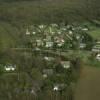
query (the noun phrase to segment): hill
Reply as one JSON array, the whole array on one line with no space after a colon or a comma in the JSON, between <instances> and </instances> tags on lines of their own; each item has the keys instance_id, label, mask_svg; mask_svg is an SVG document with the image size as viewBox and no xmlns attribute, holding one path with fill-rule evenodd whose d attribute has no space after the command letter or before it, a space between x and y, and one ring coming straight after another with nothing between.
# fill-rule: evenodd
<instances>
[{"instance_id":1,"label":"hill","mask_svg":"<svg viewBox=\"0 0 100 100\"><path fill-rule=\"evenodd\" d=\"M16 38L18 41L18 39L15 35L15 34L20 33L25 28L31 24L44 23L42 24L49 23L57 23L64 22L68 23L77 22L83 22L88 20L89 21L93 19L99 20L100 11L99 1L97 0L88 0L88 3L87 0L0 0L0 40L1 42L4 46L5 48L10 42L10 45L13 45L13 39L15 42Z\"/></svg>"},{"instance_id":2,"label":"hill","mask_svg":"<svg viewBox=\"0 0 100 100\"><path fill-rule=\"evenodd\" d=\"M21 24L29 23L28 24L35 22L33 23L45 23L66 21L67 22L80 21L94 19L99 19L100 12L99 10L100 6L98 5L99 1L97 0L88 0L88 2L83 0L36 0L5 0L3 1L1 0L0 9L0 19L5 21L15 23L17 24L19 22Z\"/></svg>"}]
</instances>

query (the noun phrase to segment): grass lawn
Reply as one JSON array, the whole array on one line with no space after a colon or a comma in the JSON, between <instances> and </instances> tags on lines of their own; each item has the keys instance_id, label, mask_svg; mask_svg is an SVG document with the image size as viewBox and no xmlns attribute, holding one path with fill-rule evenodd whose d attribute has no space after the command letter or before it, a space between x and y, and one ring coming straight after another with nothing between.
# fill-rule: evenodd
<instances>
[{"instance_id":1,"label":"grass lawn","mask_svg":"<svg viewBox=\"0 0 100 100\"><path fill-rule=\"evenodd\" d=\"M11 47L15 45L16 43L17 38L16 33L16 29L12 26L9 24L2 22L0 22L0 49L5 48Z\"/></svg>"},{"instance_id":2,"label":"grass lawn","mask_svg":"<svg viewBox=\"0 0 100 100\"><path fill-rule=\"evenodd\" d=\"M97 39L100 40L100 27L90 26L90 29L89 34L95 38L93 39Z\"/></svg>"},{"instance_id":3,"label":"grass lawn","mask_svg":"<svg viewBox=\"0 0 100 100\"><path fill-rule=\"evenodd\" d=\"M97 29L89 32L91 36L92 36L96 39L100 40L100 28L97 28Z\"/></svg>"}]
</instances>

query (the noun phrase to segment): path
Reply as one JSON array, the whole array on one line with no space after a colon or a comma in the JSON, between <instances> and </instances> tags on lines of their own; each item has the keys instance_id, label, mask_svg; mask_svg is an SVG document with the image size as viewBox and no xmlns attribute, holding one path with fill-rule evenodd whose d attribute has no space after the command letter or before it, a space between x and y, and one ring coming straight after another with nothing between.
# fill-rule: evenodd
<instances>
[{"instance_id":1,"label":"path","mask_svg":"<svg viewBox=\"0 0 100 100\"><path fill-rule=\"evenodd\" d=\"M79 81L76 88L75 95L75 100L100 100L100 68L90 67L84 67L82 71L82 73Z\"/></svg>"}]
</instances>

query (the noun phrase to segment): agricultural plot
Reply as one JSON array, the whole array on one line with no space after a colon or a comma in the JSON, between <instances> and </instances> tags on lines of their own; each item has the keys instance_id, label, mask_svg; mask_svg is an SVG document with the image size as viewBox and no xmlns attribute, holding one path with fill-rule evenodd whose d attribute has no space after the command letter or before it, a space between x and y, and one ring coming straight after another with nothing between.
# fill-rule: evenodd
<instances>
[{"instance_id":1,"label":"agricultural plot","mask_svg":"<svg viewBox=\"0 0 100 100\"><path fill-rule=\"evenodd\" d=\"M15 27L13 29L11 25L3 22L0 22L0 49L7 48L9 48L15 46L17 43L18 38L16 34L17 34L18 31L17 30ZM6 28L6 29L5 30L5 28ZM15 35L16 35L16 36L15 37Z\"/></svg>"},{"instance_id":2,"label":"agricultural plot","mask_svg":"<svg viewBox=\"0 0 100 100\"><path fill-rule=\"evenodd\" d=\"M77 84L74 97L75 99L76 100L99 100L100 98L100 94L99 96L100 92L100 85L99 87L100 81L99 77L100 75L100 68L88 66L83 66L82 72L81 73L80 78Z\"/></svg>"}]
</instances>

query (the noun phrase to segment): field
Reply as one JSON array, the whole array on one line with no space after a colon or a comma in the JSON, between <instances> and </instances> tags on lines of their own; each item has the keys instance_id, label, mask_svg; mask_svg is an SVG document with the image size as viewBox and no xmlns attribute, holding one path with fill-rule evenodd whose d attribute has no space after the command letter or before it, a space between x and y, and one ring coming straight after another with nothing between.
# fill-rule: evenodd
<instances>
[{"instance_id":1,"label":"field","mask_svg":"<svg viewBox=\"0 0 100 100\"><path fill-rule=\"evenodd\" d=\"M91 31L90 29L89 34L95 38L96 39L100 40L100 27L93 26L89 26L91 27Z\"/></svg>"},{"instance_id":2,"label":"field","mask_svg":"<svg viewBox=\"0 0 100 100\"><path fill-rule=\"evenodd\" d=\"M17 36L18 32L17 28L14 27L10 24L4 22L0 22L0 49L11 47L15 46L18 42L18 37Z\"/></svg>"},{"instance_id":3,"label":"field","mask_svg":"<svg viewBox=\"0 0 100 100\"><path fill-rule=\"evenodd\" d=\"M100 73L100 68L93 67L89 66L84 66L86 67L83 67L80 77L80 79L77 84L75 92L75 100L100 100L100 77L99 79Z\"/></svg>"}]
</instances>

